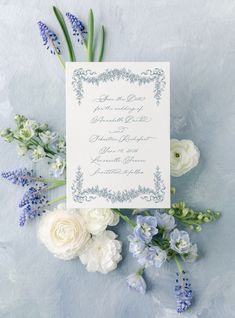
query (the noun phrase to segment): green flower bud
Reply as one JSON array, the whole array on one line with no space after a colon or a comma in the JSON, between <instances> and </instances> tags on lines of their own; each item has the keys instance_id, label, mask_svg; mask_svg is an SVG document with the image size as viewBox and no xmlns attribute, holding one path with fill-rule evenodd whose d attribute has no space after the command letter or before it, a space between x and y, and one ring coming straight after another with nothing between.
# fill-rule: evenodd
<instances>
[{"instance_id":1,"label":"green flower bud","mask_svg":"<svg viewBox=\"0 0 235 318\"><path fill-rule=\"evenodd\" d=\"M9 128L5 129L0 132L0 136L7 142L9 142L9 143L13 141L14 137L14 135L13 131Z\"/></svg>"},{"instance_id":2,"label":"green flower bud","mask_svg":"<svg viewBox=\"0 0 235 318\"><path fill-rule=\"evenodd\" d=\"M173 208L177 209L179 206L179 204L177 203L173 203L172 206Z\"/></svg>"},{"instance_id":3,"label":"green flower bud","mask_svg":"<svg viewBox=\"0 0 235 318\"><path fill-rule=\"evenodd\" d=\"M15 115L14 119L16 124L18 128L21 128L26 121L27 119L22 115L16 114L18 115Z\"/></svg>"},{"instance_id":4,"label":"green flower bud","mask_svg":"<svg viewBox=\"0 0 235 318\"><path fill-rule=\"evenodd\" d=\"M182 211L182 215L185 216L188 214L189 210L188 208L184 208Z\"/></svg>"},{"instance_id":5,"label":"green flower bud","mask_svg":"<svg viewBox=\"0 0 235 318\"><path fill-rule=\"evenodd\" d=\"M45 124L39 124L38 128L36 129L40 132L43 132L48 130L48 124L44 123Z\"/></svg>"},{"instance_id":6,"label":"green flower bud","mask_svg":"<svg viewBox=\"0 0 235 318\"><path fill-rule=\"evenodd\" d=\"M202 229L200 225L197 225L195 229L197 232L200 232Z\"/></svg>"},{"instance_id":7,"label":"green flower bud","mask_svg":"<svg viewBox=\"0 0 235 318\"><path fill-rule=\"evenodd\" d=\"M175 213L174 209L169 209L168 213L171 215L174 215Z\"/></svg>"}]
</instances>

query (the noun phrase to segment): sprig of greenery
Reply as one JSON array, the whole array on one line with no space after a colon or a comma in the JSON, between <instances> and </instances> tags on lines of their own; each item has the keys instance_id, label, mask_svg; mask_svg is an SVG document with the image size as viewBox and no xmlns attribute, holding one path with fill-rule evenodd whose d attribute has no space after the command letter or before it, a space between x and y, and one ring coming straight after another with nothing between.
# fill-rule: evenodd
<instances>
[{"instance_id":1,"label":"sprig of greenery","mask_svg":"<svg viewBox=\"0 0 235 318\"><path fill-rule=\"evenodd\" d=\"M183 201L177 203L173 203L171 209L166 209L165 212L175 217L175 219L183 225L188 227L193 230L200 232L202 228L201 225L205 223L209 223L215 221L220 218L221 214L220 212L216 211L212 211L211 209L207 209L206 212L196 211L191 208L187 207L185 202Z\"/></svg>"}]
</instances>

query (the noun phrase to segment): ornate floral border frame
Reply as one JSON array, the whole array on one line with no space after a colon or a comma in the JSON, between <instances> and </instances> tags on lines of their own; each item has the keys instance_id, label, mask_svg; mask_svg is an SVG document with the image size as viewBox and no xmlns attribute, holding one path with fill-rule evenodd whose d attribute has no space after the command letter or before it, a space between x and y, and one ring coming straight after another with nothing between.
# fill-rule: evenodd
<instances>
[{"instance_id":1,"label":"ornate floral border frame","mask_svg":"<svg viewBox=\"0 0 235 318\"><path fill-rule=\"evenodd\" d=\"M82 167L78 167L75 178L73 182L72 189L72 196L74 201L79 203L88 202L97 198L97 197L101 197L112 203L121 202L121 203L126 202L130 202L134 199L139 197L146 201L152 201L156 203L162 202L164 200L165 192L166 188L162 179L161 174L158 166L153 176L154 185L154 189L153 189L139 185L136 189L132 188L128 190L116 191L111 190L107 188L101 188L97 185L89 188L83 188L83 174L81 168Z\"/></svg>"},{"instance_id":2,"label":"ornate floral border frame","mask_svg":"<svg viewBox=\"0 0 235 318\"><path fill-rule=\"evenodd\" d=\"M139 86L149 83L154 82L154 90L153 88L154 97L156 100L156 104L159 105L160 100L166 84L165 79L165 74L163 70L158 68L148 69L144 72L137 74L125 68L117 69L119 68L107 69L103 72L99 73L99 74L89 69L77 68L79 69L74 70L72 80L73 89L74 89L78 103L80 106L84 91L83 88L83 82L90 83L97 86L102 82L104 83L108 81L121 80L129 81L131 83L138 83Z\"/></svg>"}]
</instances>

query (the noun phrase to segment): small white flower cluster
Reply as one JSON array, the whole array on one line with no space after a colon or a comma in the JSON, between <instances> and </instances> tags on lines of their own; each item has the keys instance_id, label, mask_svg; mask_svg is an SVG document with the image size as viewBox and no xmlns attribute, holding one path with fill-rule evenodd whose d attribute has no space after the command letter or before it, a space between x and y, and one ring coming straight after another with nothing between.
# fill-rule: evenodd
<instances>
[{"instance_id":1,"label":"small white flower cluster","mask_svg":"<svg viewBox=\"0 0 235 318\"><path fill-rule=\"evenodd\" d=\"M0 132L0 137L4 138L4 140L8 142L17 141L17 146L16 146L18 155L23 156L29 154L30 158L33 162L37 162L44 159L50 160L50 171L53 176L57 178L63 174L65 170L66 165L65 154L66 148L66 144L65 139L56 132L50 130L46 123L42 124L35 121L27 118L21 115L15 115L15 122L16 126L15 131L9 128L5 129Z\"/></svg>"},{"instance_id":2,"label":"small white flower cluster","mask_svg":"<svg viewBox=\"0 0 235 318\"><path fill-rule=\"evenodd\" d=\"M122 258L121 254L122 246L121 242L116 239L117 235L112 231L106 230L107 226L113 226L118 224L120 218L110 209L71 209L67 210L63 205L59 205L54 211L46 213L41 219L39 224L38 237L47 248L54 256L63 260L70 260L74 258L79 257L81 261L86 267L87 271L92 272L99 272L105 274L116 269L118 263Z\"/></svg>"}]
</instances>

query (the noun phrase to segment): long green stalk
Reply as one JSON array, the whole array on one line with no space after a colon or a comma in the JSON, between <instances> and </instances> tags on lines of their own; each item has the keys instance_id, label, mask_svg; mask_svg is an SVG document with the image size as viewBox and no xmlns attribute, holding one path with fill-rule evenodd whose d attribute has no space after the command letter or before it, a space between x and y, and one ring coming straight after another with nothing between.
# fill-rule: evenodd
<instances>
[{"instance_id":1,"label":"long green stalk","mask_svg":"<svg viewBox=\"0 0 235 318\"><path fill-rule=\"evenodd\" d=\"M61 196L59 197L54 199L48 202L49 206L50 205L54 204L58 202L66 199L66 196Z\"/></svg>"},{"instance_id":2,"label":"long green stalk","mask_svg":"<svg viewBox=\"0 0 235 318\"><path fill-rule=\"evenodd\" d=\"M59 9L54 6L53 5L53 10L56 17L60 25L65 38L66 43L68 48L69 53L70 61L76 61L75 55L72 44L67 27L64 19L62 14L59 10Z\"/></svg>"},{"instance_id":3,"label":"long green stalk","mask_svg":"<svg viewBox=\"0 0 235 318\"><path fill-rule=\"evenodd\" d=\"M175 254L174 258L178 271L180 276L182 276L182 274L183 270L179 260L177 256Z\"/></svg>"},{"instance_id":4,"label":"long green stalk","mask_svg":"<svg viewBox=\"0 0 235 318\"><path fill-rule=\"evenodd\" d=\"M88 36L87 45L88 61L91 62L93 61L94 54L93 51L93 46L94 28L94 18L92 9L89 10L88 25Z\"/></svg>"},{"instance_id":5,"label":"long green stalk","mask_svg":"<svg viewBox=\"0 0 235 318\"><path fill-rule=\"evenodd\" d=\"M104 48L105 38L105 31L104 26L102 26L101 31L101 38L100 47L100 51L98 60L100 63L103 59Z\"/></svg>"}]
</instances>

